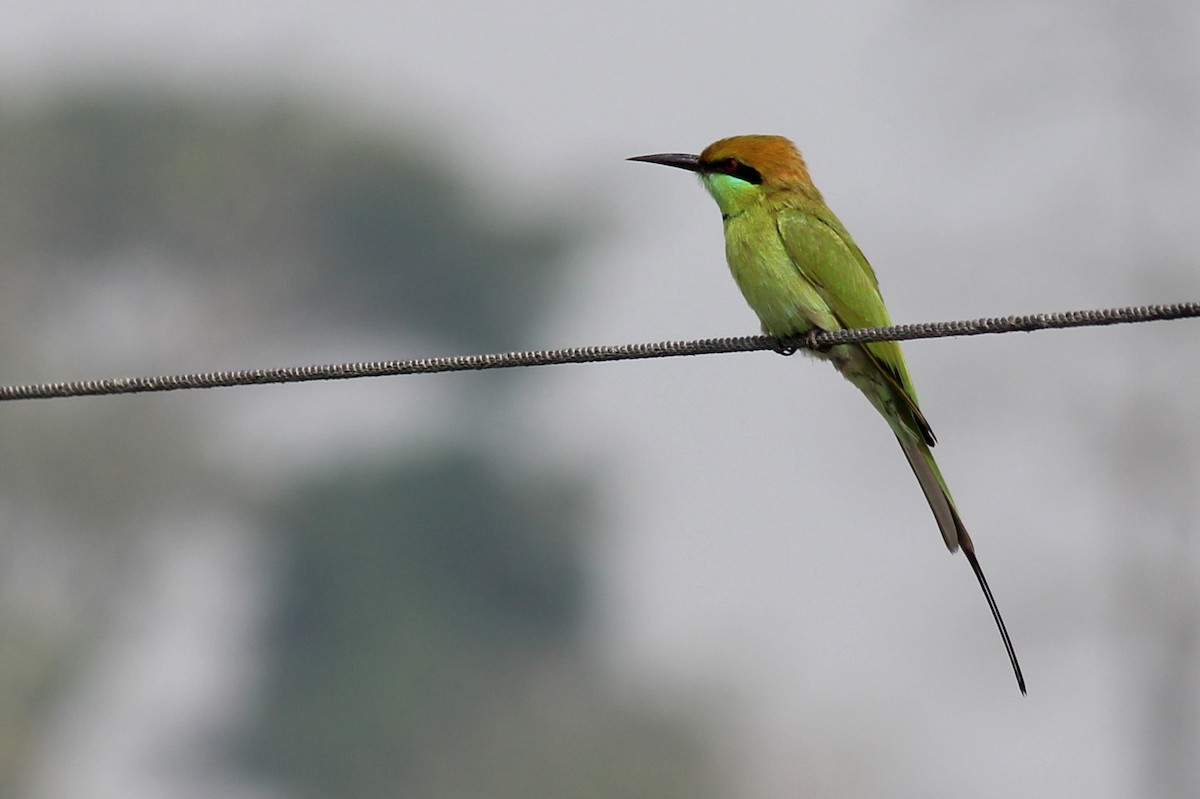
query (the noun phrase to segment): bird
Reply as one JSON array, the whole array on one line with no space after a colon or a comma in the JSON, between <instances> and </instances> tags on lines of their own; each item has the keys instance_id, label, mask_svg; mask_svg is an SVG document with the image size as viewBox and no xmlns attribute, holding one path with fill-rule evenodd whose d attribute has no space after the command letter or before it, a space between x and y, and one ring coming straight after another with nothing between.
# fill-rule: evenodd
<instances>
[{"instance_id":1,"label":"bird","mask_svg":"<svg viewBox=\"0 0 1200 799\"><path fill-rule=\"evenodd\" d=\"M892 325L873 268L812 181L805 159L791 140L778 135L741 135L717 140L698 154L666 153L637 156L627 159L694 171L719 208L723 222L727 264L742 295L759 320L763 333L781 342L813 332ZM1022 695L1026 694L1026 684L1013 644L975 553L975 548L931 450L937 440L920 406L900 345L893 340L858 344L839 344L809 353L829 361L852 384L860 390L888 423L921 487L950 553L962 550L982 590L1001 637ZM780 344L781 353L795 351Z\"/></svg>"}]
</instances>

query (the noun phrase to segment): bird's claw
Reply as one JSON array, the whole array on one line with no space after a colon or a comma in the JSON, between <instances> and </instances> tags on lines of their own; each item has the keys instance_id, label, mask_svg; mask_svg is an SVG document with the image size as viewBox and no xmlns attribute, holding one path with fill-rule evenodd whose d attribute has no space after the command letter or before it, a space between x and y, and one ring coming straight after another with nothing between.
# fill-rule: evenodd
<instances>
[{"instance_id":1,"label":"bird's claw","mask_svg":"<svg viewBox=\"0 0 1200 799\"><path fill-rule=\"evenodd\" d=\"M774 338L772 341L772 350L778 354L785 356L790 356L796 353L800 347L796 342L794 338Z\"/></svg>"},{"instance_id":2,"label":"bird's claw","mask_svg":"<svg viewBox=\"0 0 1200 799\"><path fill-rule=\"evenodd\" d=\"M805 334L774 338L772 342L772 349L780 355L791 356L801 349L807 349L814 352L824 353L829 351L832 346L820 342L817 336L822 331L815 329Z\"/></svg>"},{"instance_id":3,"label":"bird's claw","mask_svg":"<svg viewBox=\"0 0 1200 799\"><path fill-rule=\"evenodd\" d=\"M833 345L822 343L817 336L823 331L816 327L804 336L804 347L813 352L820 353L828 353Z\"/></svg>"}]
</instances>

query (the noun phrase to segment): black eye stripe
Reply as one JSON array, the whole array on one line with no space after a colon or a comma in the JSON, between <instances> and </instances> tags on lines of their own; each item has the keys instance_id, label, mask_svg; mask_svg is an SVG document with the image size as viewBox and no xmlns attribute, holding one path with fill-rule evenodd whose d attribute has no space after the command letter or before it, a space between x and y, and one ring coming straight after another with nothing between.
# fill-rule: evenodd
<instances>
[{"instance_id":1,"label":"black eye stripe","mask_svg":"<svg viewBox=\"0 0 1200 799\"><path fill-rule=\"evenodd\" d=\"M736 161L736 167L728 173L749 183L757 185L762 183L762 176L757 170L749 166Z\"/></svg>"},{"instance_id":2,"label":"black eye stripe","mask_svg":"<svg viewBox=\"0 0 1200 799\"><path fill-rule=\"evenodd\" d=\"M709 171L723 173L755 185L762 184L762 176L757 170L733 158L726 158L703 165Z\"/></svg>"}]
</instances>

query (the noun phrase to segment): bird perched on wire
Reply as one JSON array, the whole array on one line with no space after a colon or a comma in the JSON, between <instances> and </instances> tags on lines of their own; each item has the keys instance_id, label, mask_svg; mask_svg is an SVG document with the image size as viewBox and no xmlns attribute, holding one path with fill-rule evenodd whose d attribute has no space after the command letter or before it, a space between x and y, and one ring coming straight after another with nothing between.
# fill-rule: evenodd
<instances>
[{"instance_id":1,"label":"bird perched on wire","mask_svg":"<svg viewBox=\"0 0 1200 799\"><path fill-rule=\"evenodd\" d=\"M718 140L697 155L670 153L637 156L630 159L694 171L720 208L724 226L727 260L735 281L766 334L783 340L817 330L889 326L891 322L873 269L844 226L831 211L811 179L805 161L793 143L781 136L745 135ZM1026 691L1022 670L997 605L974 552L974 546L930 450L937 440L922 412L898 342L888 341L834 346L814 355L831 361L837 370L861 391L889 424L923 491L950 552L961 549L971 565L997 625L1022 694Z\"/></svg>"}]
</instances>

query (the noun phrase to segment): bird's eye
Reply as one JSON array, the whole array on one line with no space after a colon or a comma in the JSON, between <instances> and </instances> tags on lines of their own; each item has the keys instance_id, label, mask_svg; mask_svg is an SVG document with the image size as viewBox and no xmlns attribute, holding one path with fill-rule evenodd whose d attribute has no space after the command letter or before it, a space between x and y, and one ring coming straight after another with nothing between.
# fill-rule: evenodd
<instances>
[{"instance_id":1,"label":"bird's eye","mask_svg":"<svg viewBox=\"0 0 1200 799\"><path fill-rule=\"evenodd\" d=\"M757 170L733 157L728 157L712 163L710 169L734 177L751 184L757 185L762 183L762 176Z\"/></svg>"}]
</instances>

